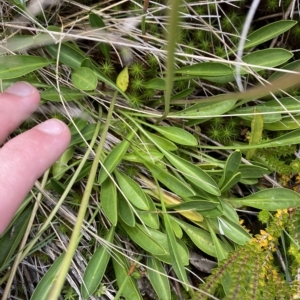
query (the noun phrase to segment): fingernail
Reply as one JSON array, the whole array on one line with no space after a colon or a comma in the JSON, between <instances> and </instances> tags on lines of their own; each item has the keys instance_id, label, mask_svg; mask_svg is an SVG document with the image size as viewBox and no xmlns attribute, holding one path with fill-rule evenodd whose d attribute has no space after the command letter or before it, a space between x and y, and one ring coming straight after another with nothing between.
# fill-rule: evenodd
<instances>
[{"instance_id":1,"label":"fingernail","mask_svg":"<svg viewBox=\"0 0 300 300\"><path fill-rule=\"evenodd\" d=\"M62 133L65 129L65 124L62 122L56 119L50 119L36 126L37 129L47 134L52 135L58 135Z\"/></svg>"},{"instance_id":2,"label":"fingernail","mask_svg":"<svg viewBox=\"0 0 300 300\"><path fill-rule=\"evenodd\" d=\"M36 90L33 86L26 82L17 82L5 90L5 92L11 94L23 97L25 97L33 94Z\"/></svg>"}]
</instances>

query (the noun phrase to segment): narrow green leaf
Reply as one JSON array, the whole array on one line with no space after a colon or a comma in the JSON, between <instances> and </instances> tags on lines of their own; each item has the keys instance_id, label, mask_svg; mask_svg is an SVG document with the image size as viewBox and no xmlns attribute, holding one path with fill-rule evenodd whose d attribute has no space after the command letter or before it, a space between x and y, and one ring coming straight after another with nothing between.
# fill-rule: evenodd
<instances>
[{"instance_id":1,"label":"narrow green leaf","mask_svg":"<svg viewBox=\"0 0 300 300\"><path fill-rule=\"evenodd\" d=\"M131 207L130 206L125 198L120 194L118 194L118 212L119 216L123 222L127 224L128 226L133 227L135 226L135 217Z\"/></svg>"},{"instance_id":2,"label":"narrow green leaf","mask_svg":"<svg viewBox=\"0 0 300 300\"><path fill-rule=\"evenodd\" d=\"M274 38L287 31L294 26L297 22L298 21L288 20L281 20L269 24L260 28L257 30L253 32L248 36L244 46L244 48L254 47Z\"/></svg>"},{"instance_id":3,"label":"narrow green leaf","mask_svg":"<svg viewBox=\"0 0 300 300\"><path fill-rule=\"evenodd\" d=\"M147 133L147 137L155 144L156 144L164 149L168 151L174 151L178 149L176 145L170 141L155 134L149 133Z\"/></svg>"},{"instance_id":4,"label":"narrow green leaf","mask_svg":"<svg viewBox=\"0 0 300 300\"><path fill-rule=\"evenodd\" d=\"M253 69L257 72L264 69L264 67L275 67L280 65L284 63L290 59L292 56L293 58L293 53L290 52L285 49L275 48L269 48L267 49L255 51L247 55L242 58L243 62L254 65L262 66L260 67L253 67ZM241 74L248 73L249 72L245 69L241 73Z\"/></svg>"},{"instance_id":5,"label":"narrow green leaf","mask_svg":"<svg viewBox=\"0 0 300 300\"><path fill-rule=\"evenodd\" d=\"M118 286L119 288L123 287L122 294L127 300L143 300L135 281L132 277L127 275L128 270L129 271L130 267L128 263L126 258L121 254L119 252L115 252L113 258L113 266L115 273L117 281ZM126 280L126 284L124 286L123 284L124 280Z\"/></svg>"},{"instance_id":6,"label":"narrow green leaf","mask_svg":"<svg viewBox=\"0 0 300 300\"><path fill-rule=\"evenodd\" d=\"M171 260L174 271L179 280L183 282L184 287L188 292L189 288L188 286L189 282L187 276L181 256L178 250L176 239L170 223L169 217L170 216L166 213L163 214L164 223L166 230L168 240L168 244L170 253Z\"/></svg>"},{"instance_id":7,"label":"narrow green leaf","mask_svg":"<svg viewBox=\"0 0 300 300\"><path fill-rule=\"evenodd\" d=\"M178 112L174 113L170 113L169 117L170 116L175 117L183 117L189 119L193 119L193 118L197 119L202 118L207 119L211 119L212 117L221 115L227 112L233 108L236 102L236 100L226 100L228 101L223 101L219 103L201 103L201 102L191 106L188 108Z\"/></svg>"},{"instance_id":8,"label":"narrow green leaf","mask_svg":"<svg viewBox=\"0 0 300 300\"><path fill-rule=\"evenodd\" d=\"M171 126L168 127L164 126L153 126L147 125L149 126L160 133L161 134L168 139L178 144L188 146L197 146L198 144L197 139L190 133L183 129L177 127Z\"/></svg>"},{"instance_id":9,"label":"narrow green leaf","mask_svg":"<svg viewBox=\"0 0 300 300\"><path fill-rule=\"evenodd\" d=\"M178 195L184 197L189 197L196 194L195 193L192 189L191 189L187 183L181 181L166 171L161 168L150 162L144 161L144 165L150 170L152 174L156 179L162 183L173 192Z\"/></svg>"},{"instance_id":10,"label":"narrow green leaf","mask_svg":"<svg viewBox=\"0 0 300 300\"><path fill-rule=\"evenodd\" d=\"M214 246L216 254L217 259L218 257L218 262L220 262L225 259L227 258L228 252L222 247L221 242L216 235L213 229L211 224L212 220L210 219L206 219L206 224L209 230L211 237L213 241Z\"/></svg>"},{"instance_id":11,"label":"narrow green leaf","mask_svg":"<svg viewBox=\"0 0 300 300\"><path fill-rule=\"evenodd\" d=\"M100 194L101 206L105 215L112 224L114 226L118 225L117 224L118 218L118 208L117 189L115 184L112 180L111 178L107 178L101 185L101 190Z\"/></svg>"},{"instance_id":12,"label":"narrow green leaf","mask_svg":"<svg viewBox=\"0 0 300 300\"><path fill-rule=\"evenodd\" d=\"M182 221L178 219L175 219L176 221L186 233L192 241L199 249L205 253L214 257L216 257L216 252L214 244L211 236L210 233L203 229L194 226Z\"/></svg>"},{"instance_id":13,"label":"narrow green leaf","mask_svg":"<svg viewBox=\"0 0 300 300\"><path fill-rule=\"evenodd\" d=\"M275 211L278 209L285 209L291 207L296 207L300 205L300 195L292 190L283 188L272 188L268 189L262 190L256 193L254 193L249 196L241 198L226 199L235 206L237 205L254 207L262 210Z\"/></svg>"},{"instance_id":14,"label":"narrow green leaf","mask_svg":"<svg viewBox=\"0 0 300 300\"><path fill-rule=\"evenodd\" d=\"M261 166L253 165L240 165L238 171L239 172L241 173L243 179L244 178L261 178L263 175L268 174L271 172L266 168Z\"/></svg>"},{"instance_id":15,"label":"narrow green leaf","mask_svg":"<svg viewBox=\"0 0 300 300\"><path fill-rule=\"evenodd\" d=\"M236 151L232 153L231 153L226 161L223 173L218 185L222 190L222 186L226 185L229 180L236 174L239 167L241 163L241 158L242 156L240 151Z\"/></svg>"},{"instance_id":16,"label":"narrow green leaf","mask_svg":"<svg viewBox=\"0 0 300 300\"><path fill-rule=\"evenodd\" d=\"M90 91L95 89L97 86L98 82L97 77L94 72L90 69L85 67L81 67L74 69L74 70L71 74L72 84L73 82L74 87L80 90L86 91Z\"/></svg>"},{"instance_id":17,"label":"narrow green leaf","mask_svg":"<svg viewBox=\"0 0 300 300\"><path fill-rule=\"evenodd\" d=\"M61 264L62 264L64 259L65 253L62 254L62 255L58 257L54 263L51 266L47 272L39 282L30 299L31 300L47 300L50 292L56 280L56 278L60 270Z\"/></svg>"},{"instance_id":18,"label":"narrow green leaf","mask_svg":"<svg viewBox=\"0 0 300 300\"><path fill-rule=\"evenodd\" d=\"M249 233L240 225L230 220L225 217L219 217L215 222L219 223L217 225L221 234L224 235L237 244L241 245L245 245L250 239L251 237Z\"/></svg>"},{"instance_id":19,"label":"narrow green leaf","mask_svg":"<svg viewBox=\"0 0 300 300\"><path fill-rule=\"evenodd\" d=\"M88 124L80 131L80 135L79 133L72 135L70 144L69 146L79 145L84 143L86 141L90 141L92 138L93 137L96 126L96 124Z\"/></svg>"},{"instance_id":20,"label":"narrow green leaf","mask_svg":"<svg viewBox=\"0 0 300 300\"><path fill-rule=\"evenodd\" d=\"M150 228L146 228L152 238L157 242L165 249L166 253L167 254L161 255L155 255L158 259L169 264L173 264L170 257L170 253L167 235L161 231ZM186 267L189 263L189 253L185 243L180 240L176 239L177 246L176 246L180 254L183 263Z\"/></svg>"},{"instance_id":21,"label":"narrow green leaf","mask_svg":"<svg viewBox=\"0 0 300 300\"><path fill-rule=\"evenodd\" d=\"M260 148L264 148L281 146L299 144L300 142L300 130L299 128L295 130L287 133L271 140L254 145L245 145L241 144L229 146L221 146L223 147L213 146L201 145L202 148L213 149L221 149L219 148L226 149L243 149Z\"/></svg>"},{"instance_id":22,"label":"narrow green leaf","mask_svg":"<svg viewBox=\"0 0 300 300\"><path fill-rule=\"evenodd\" d=\"M65 100L66 101L74 101L86 97L86 95L79 91L64 87L60 87L60 95L56 88L51 87L53 88L50 88L41 92L41 98L52 102L61 102L61 98Z\"/></svg>"},{"instance_id":23,"label":"narrow green leaf","mask_svg":"<svg viewBox=\"0 0 300 300\"><path fill-rule=\"evenodd\" d=\"M125 230L131 239L142 248L148 252L154 255L163 255L167 253L165 249L152 237L147 232L144 227L138 224L137 223L135 227L131 227L123 223L122 225Z\"/></svg>"},{"instance_id":24,"label":"narrow green leaf","mask_svg":"<svg viewBox=\"0 0 300 300\"><path fill-rule=\"evenodd\" d=\"M144 87L148 89L163 90L165 90L166 86L166 83L164 79L160 78L154 78L144 83Z\"/></svg>"},{"instance_id":25,"label":"narrow green leaf","mask_svg":"<svg viewBox=\"0 0 300 300\"><path fill-rule=\"evenodd\" d=\"M253 116L254 109L258 109L262 114L264 118L264 124L274 123L275 122L279 121L283 118L282 117L281 113L277 113L276 111L278 111L277 109L272 107L273 106L268 107L265 103L264 105L258 105L254 107L253 106L249 107L243 107L233 110L232 113L238 114L239 117L243 119L248 121L252 121L254 116L254 114ZM282 106L281 108L281 112L283 110Z\"/></svg>"},{"instance_id":26,"label":"narrow green leaf","mask_svg":"<svg viewBox=\"0 0 300 300\"><path fill-rule=\"evenodd\" d=\"M108 155L103 163L103 165L99 173L98 181L100 185L107 178L109 174L111 174L121 161L126 153L130 145L130 141L131 141L135 134L135 131L131 131L126 138L117 145Z\"/></svg>"},{"instance_id":27,"label":"narrow green leaf","mask_svg":"<svg viewBox=\"0 0 300 300\"><path fill-rule=\"evenodd\" d=\"M179 239L181 239L183 236L183 232L181 228L178 223L173 219L177 219L178 218L173 218L171 215L170 220L171 226L174 232L175 236Z\"/></svg>"},{"instance_id":28,"label":"narrow green leaf","mask_svg":"<svg viewBox=\"0 0 300 300\"><path fill-rule=\"evenodd\" d=\"M290 70L294 71L300 67L300 59L296 60L287 64L280 68L282 70ZM286 75L286 72L279 71L275 71L268 79L268 81L271 82L280 78Z\"/></svg>"},{"instance_id":29,"label":"narrow green leaf","mask_svg":"<svg viewBox=\"0 0 300 300\"><path fill-rule=\"evenodd\" d=\"M152 162L159 162L163 159L164 155L159 151L155 149L145 149L147 150L142 149L138 149L134 147L132 147L134 150L134 152L124 154L123 160L126 160L132 162L139 163L143 163L144 160Z\"/></svg>"},{"instance_id":30,"label":"narrow green leaf","mask_svg":"<svg viewBox=\"0 0 300 300\"><path fill-rule=\"evenodd\" d=\"M62 178L65 172L68 168L68 165L67 165L69 161L73 156L73 155L75 148L73 147L69 147L62 155L54 164L52 167L52 173L56 180L58 180Z\"/></svg>"},{"instance_id":31,"label":"narrow green leaf","mask_svg":"<svg viewBox=\"0 0 300 300\"><path fill-rule=\"evenodd\" d=\"M263 115L256 112L260 112L256 109L254 109L254 113L253 119L251 123L251 132L250 136L249 145L254 145L258 144L261 140L263 131L264 123ZM246 157L249 161L252 158L256 151L255 147L247 151Z\"/></svg>"},{"instance_id":32,"label":"narrow green leaf","mask_svg":"<svg viewBox=\"0 0 300 300\"><path fill-rule=\"evenodd\" d=\"M177 205L168 205L168 207L172 208L178 211L185 210L193 210L200 211L212 209L216 207L221 203L217 202L212 202L205 199L200 200L199 201L197 196L189 198L184 198L185 202L183 202Z\"/></svg>"},{"instance_id":33,"label":"narrow green leaf","mask_svg":"<svg viewBox=\"0 0 300 300\"><path fill-rule=\"evenodd\" d=\"M224 183L221 188L220 188L222 192L228 191L230 189L240 181L242 176L241 175L240 173L237 173L235 174Z\"/></svg>"},{"instance_id":34,"label":"narrow green leaf","mask_svg":"<svg viewBox=\"0 0 300 300\"><path fill-rule=\"evenodd\" d=\"M173 166L177 168L187 180L193 183L199 187L200 188L211 194L218 196L220 195L220 191L217 185L213 179L205 172L200 168L191 163L184 159L170 152L166 151L161 148L160 150L165 154L165 156Z\"/></svg>"},{"instance_id":35,"label":"narrow green leaf","mask_svg":"<svg viewBox=\"0 0 300 300\"><path fill-rule=\"evenodd\" d=\"M81 291L83 299L86 299L95 292L101 281L103 277L107 267L110 258L110 254L108 250L101 244L96 250L93 255L88 264L84 273L83 280L81 284ZM103 239L111 244L113 242L115 227L111 227L111 228L107 234Z\"/></svg>"},{"instance_id":36,"label":"narrow green leaf","mask_svg":"<svg viewBox=\"0 0 300 300\"><path fill-rule=\"evenodd\" d=\"M106 26L104 22L100 16L93 13L92 12L89 16L89 22L91 27L94 28L105 28ZM100 51L104 54L105 57L108 61L110 58L110 45L107 43L101 43L103 42L99 43L99 47Z\"/></svg>"},{"instance_id":37,"label":"narrow green leaf","mask_svg":"<svg viewBox=\"0 0 300 300\"><path fill-rule=\"evenodd\" d=\"M299 128L300 120L300 116L292 116L294 117L286 116L288 117L284 117L278 122L273 123L269 124L264 124L264 129L274 131L287 131L294 130Z\"/></svg>"},{"instance_id":38,"label":"narrow green leaf","mask_svg":"<svg viewBox=\"0 0 300 300\"><path fill-rule=\"evenodd\" d=\"M149 210L149 206L148 201L143 191L139 185L132 179L123 173L121 173L116 170L114 172L116 176L116 178L120 188L124 194L127 200L131 202L133 205L142 210Z\"/></svg>"},{"instance_id":39,"label":"narrow green leaf","mask_svg":"<svg viewBox=\"0 0 300 300\"><path fill-rule=\"evenodd\" d=\"M19 77L27 74L34 71L42 68L54 62L54 61L50 59L37 56L21 55L10 55L8 56L0 56L0 79L10 79Z\"/></svg>"},{"instance_id":40,"label":"narrow green leaf","mask_svg":"<svg viewBox=\"0 0 300 300\"><path fill-rule=\"evenodd\" d=\"M192 75L201 77L208 76L206 77L215 76L221 76L228 75L233 73L233 71L230 67L226 65L221 63L209 62L201 62L203 63L198 63L175 70L175 73L178 74Z\"/></svg>"},{"instance_id":41,"label":"narrow green leaf","mask_svg":"<svg viewBox=\"0 0 300 300\"><path fill-rule=\"evenodd\" d=\"M51 55L56 59L58 58L61 63L66 65L72 68L73 69L79 68L86 57L81 51L76 48L70 43L65 43L60 45L60 49L58 45L49 45L45 46L45 47L50 54ZM60 50L60 51L58 54L58 50Z\"/></svg>"},{"instance_id":42,"label":"narrow green leaf","mask_svg":"<svg viewBox=\"0 0 300 300\"><path fill-rule=\"evenodd\" d=\"M160 225L160 224L156 207L152 199L146 194L146 199L147 197L148 203L150 208L149 211L142 211L136 210L136 212L141 219L145 224L147 226L154 229L159 229Z\"/></svg>"},{"instance_id":43,"label":"narrow green leaf","mask_svg":"<svg viewBox=\"0 0 300 300\"><path fill-rule=\"evenodd\" d=\"M187 97L194 92L195 88L188 88L173 95L172 94L171 101L175 100L179 100L183 99Z\"/></svg>"},{"instance_id":44,"label":"narrow green leaf","mask_svg":"<svg viewBox=\"0 0 300 300\"><path fill-rule=\"evenodd\" d=\"M167 300L171 299L171 294L169 280L168 280L166 272L161 262L157 259L153 257L148 257L147 260L147 266L150 268L147 271L149 279L158 297L158 299L163 300ZM164 274L159 274L162 273Z\"/></svg>"}]
</instances>

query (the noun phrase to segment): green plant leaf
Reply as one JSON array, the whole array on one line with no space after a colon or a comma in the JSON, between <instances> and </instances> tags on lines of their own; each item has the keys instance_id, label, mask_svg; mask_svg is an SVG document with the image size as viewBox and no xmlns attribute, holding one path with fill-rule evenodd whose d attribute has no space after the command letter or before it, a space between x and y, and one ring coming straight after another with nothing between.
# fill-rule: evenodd
<instances>
[{"instance_id":1,"label":"green plant leaf","mask_svg":"<svg viewBox=\"0 0 300 300\"><path fill-rule=\"evenodd\" d=\"M99 15L92 13L90 13L89 18L89 22L91 27L94 28L103 28L103 30L106 26L103 20ZM102 43L102 42L98 44L100 50L108 61L110 58L110 45L107 43Z\"/></svg>"},{"instance_id":2,"label":"green plant leaf","mask_svg":"<svg viewBox=\"0 0 300 300\"><path fill-rule=\"evenodd\" d=\"M264 129L274 131L285 131L297 129L300 127L300 116L296 116L290 117L291 116L288 116L284 117L278 122L267 124L264 125Z\"/></svg>"},{"instance_id":3,"label":"green plant leaf","mask_svg":"<svg viewBox=\"0 0 300 300\"><path fill-rule=\"evenodd\" d=\"M65 253L64 253L58 257L43 277L39 282L32 295L30 299L31 300L47 300L50 292L56 280L56 278L60 270L61 265L63 262L65 255Z\"/></svg>"},{"instance_id":4,"label":"green plant leaf","mask_svg":"<svg viewBox=\"0 0 300 300\"><path fill-rule=\"evenodd\" d=\"M220 191L217 185L213 179L205 172L200 168L196 166L188 161L170 152L166 151L161 148L160 150L165 154L165 156L174 167L175 167L181 172L185 179L193 183L199 187L200 188L211 194L218 196L220 195Z\"/></svg>"},{"instance_id":5,"label":"green plant leaf","mask_svg":"<svg viewBox=\"0 0 300 300\"><path fill-rule=\"evenodd\" d=\"M149 133L147 133L147 135L151 141L155 144L156 144L164 149L168 151L174 151L178 149L176 145L170 141L155 134Z\"/></svg>"},{"instance_id":6,"label":"green plant leaf","mask_svg":"<svg viewBox=\"0 0 300 300\"><path fill-rule=\"evenodd\" d=\"M120 194L118 194L118 213L123 222L127 224L128 226L133 227L135 226L135 217L131 207L130 206L126 199Z\"/></svg>"},{"instance_id":7,"label":"green plant leaf","mask_svg":"<svg viewBox=\"0 0 300 300\"><path fill-rule=\"evenodd\" d=\"M230 179L226 181L222 187L223 188L220 188L222 192L228 191L230 189L239 182L240 182L241 178L241 174L239 173L237 173L233 175Z\"/></svg>"},{"instance_id":8,"label":"green plant leaf","mask_svg":"<svg viewBox=\"0 0 300 300\"><path fill-rule=\"evenodd\" d=\"M79 145L85 142L84 141L84 140L87 141L91 140L94 134L94 132L96 128L96 124L88 124L80 131L80 135L79 133L72 135L70 144L69 146Z\"/></svg>"},{"instance_id":9,"label":"green plant leaf","mask_svg":"<svg viewBox=\"0 0 300 300\"><path fill-rule=\"evenodd\" d=\"M257 72L266 68L264 67L275 67L280 65L284 63L293 57L293 53L290 52L285 49L275 48L271 48L267 49L255 51L247 55L242 58L243 62L254 65L261 66L259 67L251 67ZM244 69L244 71L240 71L242 75L248 73L247 69Z\"/></svg>"},{"instance_id":10,"label":"green plant leaf","mask_svg":"<svg viewBox=\"0 0 300 300\"><path fill-rule=\"evenodd\" d=\"M52 167L52 173L56 180L58 180L62 178L65 172L68 168L68 164L69 160L73 157L74 151L75 150L74 147L69 147L54 164Z\"/></svg>"},{"instance_id":11,"label":"green plant leaf","mask_svg":"<svg viewBox=\"0 0 300 300\"><path fill-rule=\"evenodd\" d=\"M79 91L64 87L60 87L60 93L56 90L58 89L51 87L53 88L50 88L41 92L41 98L52 102L61 102L61 97L66 101L74 101L86 97L86 95Z\"/></svg>"},{"instance_id":12,"label":"green plant leaf","mask_svg":"<svg viewBox=\"0 0 300 300\"><path fill-rule=\"evenodd\" d=\"M150 196L146 194L146 199L147 197L149 207L150 207L149 211L142 211L136 210L137 215L138 215L145 224L146 225L151 228L155 229L159 229L160 225L160 222L158 216L157 209L153 201L150 197Z\"/></svg>"},{"instance_id":13,"label":"green plant leaf","mask_svg":"<svg viewBox=\"0 0 300 300\"><path fill-rule=\"evenodd\" d=\"M98 81L97 77L94 72L90 69L85 67L81 67L74 69L74 70L71 75L72 82L75 88L85 91L89 91L93 90L97 87Z\"/></svg>"},{"instance_id":14,"label":"green plant leaf","mask_svg":"<svg viewBox=\"0 0 300 300\"><path fill-rule=\"evenodd\" d=\"M166 83L164 79L160 78L154 78L144 83L144 87L148 89L163 90L165 90L166 86Z\"/></svg>"},{"instance_id":15,"label":"green plant leaf","mask_svg":"<svg viewBox=\"0 0 300 300\"><path fill-rule=\"evenodd\" d=\"M176 75L177 73L181 74L197 76L202 77L207 76L205 77L217 76L221 76L228 75L233 73L233 71L230 67L226 65L221 63L209 62L201 62L203 63L198 63L175 70Z\"/></svg>"},{"instance_id":16,"label":"green plant leaf","mask_svg":"<svg viewBox=\"0 0 300 300\"><path fill-rule=\"evenodd\" d=\"M189 88L187 89L186 89L175 94L171 96L171 101L175 100L179 100L183 99L187 97L194 92L195 88Z\"/></svg>"},{"instance_id":17,"label":"green plant leaf","mask_svg":"<svg viewBox=\"0 0 300 300\"><path fill-rule=\"evenodd\" d=\"M275 211L278 209L285 209L291 207L296 207L300 205L300 195L292 190L283 188L272 188L268 189L262 190L256 193L254 193L249 196L241 198L226 199L235 206L239 205L240 206L248 206L256 208L263 210L271 211Z\"/></svg>"},{"instance_id":18,"label":"green plant leaf","mask_svg":"<svg viewBox=\"0 0 300 300\"><path fill-rule=\"evenodd\" d=\"M298 21L288 20L281 20L269 24L260 28L257 30L253 32L248 36L244 46L244 48L254 47L274 38L287 31L294 26L297 22Z\"/></svg>"},{"instance_id":19,"label":"green plant leaf","mask_svg":"<svg viewBox=\"0 0 300 300\"><path fill-rule=\"evenodd\" d=\"M216 102L211 104L212 103L198 103L189 107L189 108L183 110L175 113L170 113L169 116L176 117L183 117L187 119L210 119L216 116L222 115L223 114L227 112L233 108L236 102L236 100L226 100L228 101L223 101L219 103Z\"/></svg>"},{"instance_id":20,"label":"green plant leaf","mask_svg":"<svg viewBox=\"0 0 300 300\"><path fill-rule=\"evenodd\" d=\"M161 231L150 228L147 228L147 231L151 236L156 241L165 249L167 253L163 255L155 255L158 259L169 264L171 264L170 252L169 247L167 235ZM180 240L176 239L177 247L181 257L182 261L185 266L189 264L189 253L185 243Z\"/></svg>"},{"instance_id":21,"label":"green plant leaf","mask_svg":"<svg viewBox=\"0 0 300 300\"><path fill-rule=\"evenodd\" d=\"M90 260L85 270L83 277L83 281L81 284L81 291L83 299L86 299L95 292L101 281L103 277L107 267L110 257L110 253L107 248L102 245L100 245L96 250ZM104 238L108 243L112 243L113 241L115 229L116 228L112 227Z\"/></svg>"},{"instance_id":22,"label":"green plant leaf","mask_svg":"<svg viewBox=\"0 0 300 300\"><path fill-rule=\"evenodd\" d=\"M108 177L101 185L101 190L100 194L101 206L105 215L112 224L113 226L117 226L118 216L118 206L117 191L116 186L112 179Z\"/></svg>"},{"instance_id":23,"label":"green plant leaf","mask_svg":"<svg viewBox=\"0 0 300 300\"><path fill-rule=\"evenodd\" d=\"M174 193L180 196L185 197L189 197L196 194L195 193L192 189L191 189L187 183L181 181L166 171L161 168L150 162L144 161L144 164L150 171L155 178L162 183Z\"/></svg>"},{"instance_id":24,"label":"green plant leaf","mask_svg":"<svg viewBox=\"0 0 300 300\"><path fill-rule=\"evenodd\" d=\"M228 253L225 249L225 247L222 247L221 241L218 238L214 231L211 223L213 222L212 219L208 219L208 217L205 221L206 225L207 226L211 236L211 238L213 242L216 254L217 259L218 257L218 262L220 262L225 259L227 258Z\"/></svg>"},{"instance_id":25,"label":"green plant leaf","mask_svg":"<svg viewBox=\"0 0 300 300\"><path fill-rule=\"evenodd\" d=\"M178 218L173 218L171 215L169 219L170 220L171 226L174 232L175 236L179 239L181 239L183 236L183 232L179 224L173 219L177 219Z\"/></svg>"},{"instance_id":26,"label":"green plant leaf","mask_svg":"<svg viewBox=\"0 0 300 300\"><path fill-rule=\"evenodd\" d=\"M218 217L216 220L212 220L219 229L220 233L228 238L235 243L240 245L244 245L249 241L251 237L249 233L240 225L230 220L225 217Z\"/></svg>"},{"instance_id":27,"label":"green plant leaf","mask_svg":"<svg viewBox=\"0 0 300 300\"><path fill-rule=\"evenodd\" d=\"M173 268L175 273L179 280L181 280L184 287L188 292L189 288L189 286L188 288L189 283L182 259L179 250L178 252L177 242L169 219L169 215L164 211L163 217L167 235L169 251L170 251L170 256Z\"/></svg>"},{"instance_id":28,"label":"green plant leaf","mask_svg":"<svg viewBox=\"0 0 300 300\"><path fill-rule=\"evenodd\" d=\"M158 299L163 300L167 300L171 299L171 294L169 280L168 280L166 272L162 264L159 260L154 257L148 257L147 260L147 266L150 268L146 270L150 281L158 297Z\"/></svg>"},{"instance_id":29,"label":"green plant leaf","mask_svg":"<svg viewBox=\"0 0 300 300\"><path fill-rule=\"evenodd\" d=\"M45 47L51 56L52 56L56 59L58 58L61 63L72 68L73 69L79 68L84 60L87 58L81 51L76 48L70 43L65 43L60 45L60 49L58 45L49 45L45 46ZM58 50L60 50L59 54Z\"/></svg>"},{"instance_id":30,"label":"green plant leaf","mask_svg":"<svg viewBox=\"0 0 300 300\"><path fill-rule=\"evenodd\" d=\"M255 145L259 143L261 141L262 137L264 124L264 120L262 114L259 114L259 111L256 109L254 109L254 113L253 119L251 123L251 131L250 136L249 145ZM247 151L246 157L249 161L252 158L256 151L255 147Z\"/></svg>"},{"instance_id":31,"label":"green plant leaf","mask_svg":"<svg viewBox=\"0 0 300 300\"><path fill-rule=\"evenodd\" d=\"M240 151L236 151L232 153L231 153L226 161L223 173L218 185L222 191L222 187L224 187L231 179L237 172L238 169L241 163L241 158L242 156Z\"/></svg>"},{"instance_id":32,"label":"green plant leaf","mask_svg":"<svg viewBox=\"0 0 300 300\"><path fill-rule=\"evenodd\" d=\"M267 105L256 105L258 106L244 107L243 107L233 110L232 113L238 114L239 117L243 119L248 121L252 121L254 116L255 116L253 113L255 109L257 109L262 113L263 117L264 124L267 124L276 122L281 120L282 118L281 113L277 113L277 112L276 108L265 106ZM281 112L283 110L282 106L281 108Z\"/></svg>"},{"instance_id":33,"label":"green plant leaf","mask_svg":"<svg viewBox=\"0 0 300 300\"><path fill-rule=\"evenodd\" d=\"M37 56L21 55L9 55L7 56L0 56L0 79L11 79L19 77L27 74L34 71L42 68L54 62L54 61L50 59Z\"/></svg>"},{"instance_id":34,"label":"green plant leaf","mask_svg":"<svg viewBox=\"0 0 300 300\"><path fill-rule=\"evenodd\" d=\"M216 257L216 252L214 244L211 236L210 233L203 229L194 226L180 220L176 218L177 219L173 218L180 226L185 232L196 246L202 251L205 253L214 257Z\"/></svg>"},{"instance_id":35,"label":"green plant leaf","mask_svg":"<svg viewBox=\"0 0 300 300\"><path fill-rule=\"evenodd\" d=\"M129 226L124 223L121 224L131 239L142 248L148 252L154 255L163 255L167 253L167 250L162 247L147 231L144 227L138 224L134 227Z\"/></svg>"},{"instance_id":36,"label":"green plant leaf","mask_svg":"<svg viewBox=\"0 0 300 300\"><path fill-rule=\"evenodd\" d=\"M172 126L166 127L168 126L153 126L147 125L149 126L158 132L166 138L178 144L188 146L197 146L198 144L197 139L190 133L183 129L176 127Z\"/></svg>"},{"instance_id":37,"label":"green plant leaf","mask_svg":"<svg viewBox=\"0 0 300 300\"><path fill-rule=\"evenodd\" d=\"M149 210L150 208L146 196L140 186L132 179L123 173L121 173L116 170L114 172L116 176L117 181L121 190L124 194L127 200L131 202L133 205L142 210Z\"/></svg>"},{"instance_id":38,"label":"green plant leaf","mask_svg":"<svg viewBox=\"0 0 300 300\"><path fill-rule=\"evenodd\" d=\"M212 209L216 207L220 204L219 202L215 202L209 201L205 199L199 199L199 197L198 196L194 196L189 198L184 198L185 202L181 202L180 204L174 205L168 205L169 208L172 208L178 211L185 210L193 210L200 211Z\"/></svg>"},{"instance_id":39,"label":"green plant leaf","mask_svg":"<svg viewBox=\"0 0 300 300\"><path fill-rule=\"evenodd\" d=\"M268 174L271 172L266 168L262 166L254 165L240 165L238 171L239 172L241 173L243 179L246 178L261 178L263 175Z\"/></svg>"},{"instance_id":40,"label":"green plant leaf","mask_svg":"<svg viewBox=\"0 0 300 300\"><path fill-rule=\"evenodd\" d=\"M287 64L280 68L282 70L290 70L294 71L298 69L299 69L300 65L300 59L296 60ZM286 72L279 71L275 71L268 79L268 81L271 82L280 78L286 75Z\"/></svg>"},{"instance_id":41,"label":"green plant leaf","mask_svg":"<svg viewBox=\"0 0 300 300\"><path fill-rule=\"evenodd\" d=\"M119 290L122 286L122 295L126 298L124 299L133 300L143 300L135 281L132 277L127 275L127 271L128 272L130 267L128 263L126 258L121 254L119 252L115 252L113 258L113 266L115 273ZM124 286L123 283L126 279L126 283Z\"/></svg>"},{"instance_id":42,"label":"green plant leaf","mask_svg":"<svg viewBox=\"0 0 300 300\"><path fill-rule=\"evenodd\" d=\"M126 138L117 145L108 155L104 161L98 176L98 183L101 184L105 181L108 176L108 175L112 173L121 161L126 153L130 145L130 141L131 141L135 134L135 131L131 131Z\"/></svg>"},{"instance_id":43,"label":"green plant leaf","mask_svg":"<svg viewBox=\"0 0 300 300\"><path fill-rule=\"evenodd\" d=\"M143 151L143 149L138 149L134 147L132 147L134 150L134 152L126 153L123 158L123 160L126 160L132 162L138 163L142 163L145 161L144 160L152 162L158 162L162 160L164 156L161 152L155 149L148 149Z\"/></svg>"}]
</instances>

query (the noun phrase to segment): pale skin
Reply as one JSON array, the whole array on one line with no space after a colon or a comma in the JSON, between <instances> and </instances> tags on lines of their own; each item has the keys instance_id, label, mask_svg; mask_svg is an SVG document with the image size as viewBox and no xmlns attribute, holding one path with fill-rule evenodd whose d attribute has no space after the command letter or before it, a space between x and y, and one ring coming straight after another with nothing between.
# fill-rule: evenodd
<instances>
[{"instance_id":1,"label":"pale skin","mask_svg":"<svg viewBox=\"0 0 300 300\"><path fill-rule=\"evenodd\" d=\"M7 136L12 132L36 110L40 101L40 96L37 89L25 82L18 82L0 94L0 144L3 145L0 149L0 235L5 231L18 208L38 178L59 158L69 145L71 135L67 125L60 121L55 119L50 119L15 137L5 143Z\"/></svg>"}]
</instances>

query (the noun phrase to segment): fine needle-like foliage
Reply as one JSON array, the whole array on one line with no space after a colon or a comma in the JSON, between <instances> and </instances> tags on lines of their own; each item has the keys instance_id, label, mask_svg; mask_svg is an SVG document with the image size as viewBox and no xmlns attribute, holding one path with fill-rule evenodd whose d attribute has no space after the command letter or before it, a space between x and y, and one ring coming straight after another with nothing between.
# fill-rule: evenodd
<instances>
[{"instance_id":1,"label":"fine needle-like foliage","mask_svg":"<svg viewBox=\"0 0 300 300\"><path fill-rule=\"evenodd\" d=\"M61 157L35 184L7 229L0 237L0 295L5 299L53 300L60 299L198 299L300 299L299 277L300 167L298 146L300 142L300 100L298 86L300 79L299 40L299 1L284 0L248 1L155 1L113 0L37 1L1 0L0 86L2 91L16 81L26 81L40 89L42 101L39 110L20 127L11 137L23 132L49 118L59 118L69 125L72 137L69 147Z\"/></svg>"}]
</instances>

